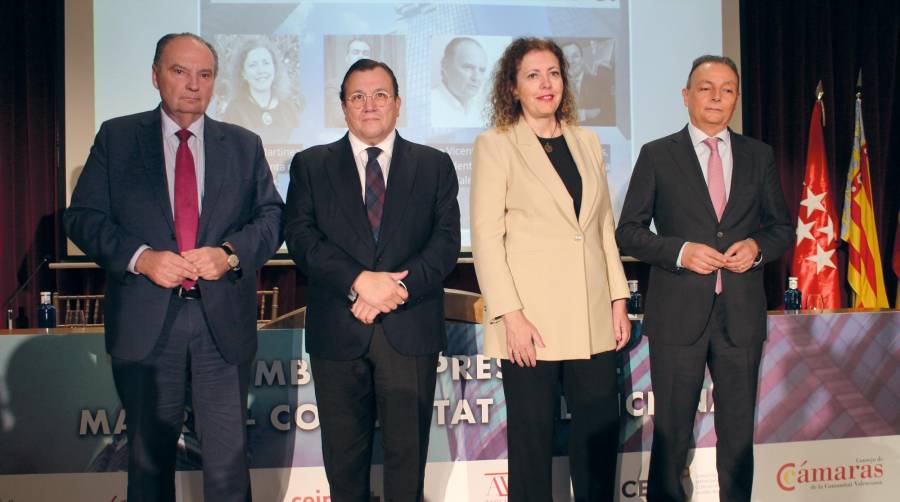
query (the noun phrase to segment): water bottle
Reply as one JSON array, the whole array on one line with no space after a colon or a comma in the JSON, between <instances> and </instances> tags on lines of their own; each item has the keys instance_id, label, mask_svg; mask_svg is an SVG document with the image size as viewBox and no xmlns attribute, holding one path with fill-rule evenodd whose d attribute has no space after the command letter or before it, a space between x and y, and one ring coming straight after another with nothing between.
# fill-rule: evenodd
<instances>
[{"instance_id":1,"label":"water bottle","mask_svg":"<svg viewBox=\"0 0 900 502\"><path fill-rule=\"evenodd\" d=\"M56 309L51 302L51 292L41 292L40 295L41 303L38 310L38 328L55 328L57 325L57 314Z\"/></svg>"},{"instance_id":2,"label":"water bottle","mask_svg":"<svg viewBox=\"0 0 900 502\"><path fill-rule=\"evenodd\" d=\"M801 308L802 302L802 294L798 289L798 278L793 276L788 278L788 288L784 294L784 308L786 313L798 313Z\"/></svg>"},{"instance_id":3,"label":"water bottle","mask_svg":"<svg viewBox=\"0 0 900 502\"><path fill-rule=\"evenodd\" d=\"M634 315L643 314L643 302L641 293L638 290L638 280L628 280L627 282L630 293L630 297L627 301L627 306L628 314Z\"/></svg>"}]
</instances>

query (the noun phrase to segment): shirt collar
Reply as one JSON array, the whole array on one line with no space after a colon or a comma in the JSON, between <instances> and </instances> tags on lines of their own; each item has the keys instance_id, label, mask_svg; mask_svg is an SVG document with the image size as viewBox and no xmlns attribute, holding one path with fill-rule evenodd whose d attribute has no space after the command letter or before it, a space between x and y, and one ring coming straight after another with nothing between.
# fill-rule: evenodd
<instances>
[{"instance_id":1,"label":"shirt collar","mask_svg":"<svg viewBox=\"0 0 900 502\"><path fill-rule=\"evenodd\" d=\"M168 116L161 106L160 111L162 119L162 126L163 138L166 139L175 135L181 128L172 118ZM202 116L195 121L187 128L198 140L202 141L204 130L205 116Z\"/></svg>"},{"instance_id":2,"label":"shirt collar","mask_svg":"<svg viewBox=\"0 0 900 502\"><path fill-rule=\"evenodd\" d=\"M692 123L688 122L688 131L693 145L697 148L709 137ZM726 127L713 136L719 138L726 147L730 146L730 130Z\"/></svg>"},{"instance_id":3,"label":"shirt collar","mask_svg":"<svg viewBox=\"0 0 900 502\"><path fill-rule=\"evenodd\" d=\"M375 145L370 145L365 143L354 135L352 132L348 131L349 140L354 157L359 157L361 153L371 146L379 147L385 155L389 158L392 156L392 152L396 136L396 129L394 129L380 142Z\"/></svg>"}]
</instances>

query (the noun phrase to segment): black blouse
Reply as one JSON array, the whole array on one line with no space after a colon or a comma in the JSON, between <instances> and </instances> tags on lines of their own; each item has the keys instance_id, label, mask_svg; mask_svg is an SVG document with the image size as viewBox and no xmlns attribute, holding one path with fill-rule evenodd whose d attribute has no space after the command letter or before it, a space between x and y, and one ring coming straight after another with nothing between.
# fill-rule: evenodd
<instances>
[{"instance_id":1,"label":"black blouse","mask_svg":"<svg viewBox=\"0 0 900 502\"><path fill-rule=\"evenodd\" d=\"M566 188L572 198L576 217L580 215L580 208L582 197L582 181L575 162L568 147L564 136L560 135L559 137L553 138L544 138L538 137L539 141L543 147L549 144L553 151L547 152L548 158L560 177Z\"/></svg>"}]
</instances>

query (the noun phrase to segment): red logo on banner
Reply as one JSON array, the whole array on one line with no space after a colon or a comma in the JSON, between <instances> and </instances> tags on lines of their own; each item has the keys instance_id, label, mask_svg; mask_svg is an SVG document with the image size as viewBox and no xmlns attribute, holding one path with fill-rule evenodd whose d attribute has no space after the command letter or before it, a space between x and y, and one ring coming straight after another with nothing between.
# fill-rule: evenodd
<instances>
[{"instance_id":1,"label":"red logo on banner","mask_svg":"<svg viewBox=\"0 0 900 502\"><path fill-rule=\"evenodd\" d=\"M488 478L490 483L486 495L491 496L508 497L509 492L508 485L508 472L496 472L494 473L485 473L484 476Z\"/></svg>"}]
</instances>

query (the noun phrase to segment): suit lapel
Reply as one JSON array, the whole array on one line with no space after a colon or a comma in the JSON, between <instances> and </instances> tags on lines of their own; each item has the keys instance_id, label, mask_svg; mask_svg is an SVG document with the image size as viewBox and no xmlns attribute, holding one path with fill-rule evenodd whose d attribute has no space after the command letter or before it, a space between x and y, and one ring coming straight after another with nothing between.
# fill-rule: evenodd
<instances>
[{"instance_id":1,"label":"suit lapel","mask_svg":"<svg viewBox=\"0 0 900 502\"><path fill-rule=\"evenodd\" d=\"M383 215L382 219L381 236L377 245L376 256L380 255L384 250L386 243L390 241L393 234L401 222L411 195L417 169L417 161L409 143L397 134L395 140L388 174Z\"/></svg>"},{"instance_id":2,"label":"suit lapel","mask_svg":"<svg viewBox=\"0 0 900 502\"><path fill-rule=\"evenodd\" d=\"M169 197L169 194L163 149L162 128L161 122L160 109L156 109L148 114L146 119L142 122L138 140L144 165L144 172L148 179L148 185L154 196L168 226L170 234L174 235L174 226L173 211Z\"/></svg>"},{"instance_id":3,"label":"suit lapel","mask_svg":"<svg viewBox=\"0 0 900 502\"><path fill-rule=\"evenodd\" d=\"M591 216L594 209L598 187L598 175L605 175L602 171L602 163L596 163L589 146L580 141L574 129L563 123L562 131L579 173L582 184L582 197L578 219L579 225L584 231L585 225ZM602 156L602 151L596 153Z\"/></svg>"},{"instance_id":4,"label":"suit lapel","mask_svg":"<svg viewBox=\"0 0 900 502\"><path fill-rule=\"evenodd\" d=\"M734 196L739 192L740 187L746 186L749 182L750 176L750 170L752 165L751 158L745 146L744 137L729 130L731 142L732 160L732 169L731 184L728 199L723 213L722 220L723 222L733 210L733 201L740 200Z\"/></svg>"},{"instance_id":5,"label":"suit lapel","mask_svg":"<svg viewBox=\"0 0 900 502\"><path fill-rule=\"evenodd\" d=\"M216 205L220 198L221 188L223 179L226 175L226 171L230 166L226 149L225 135L217 122L206 117L204 124L204 192L198 228L197 246L204 242L209 223L216 211Z\"/></svg>"},{"instance_id":6,"label":"suit lapel","mask_svg":"<svg viewBox=\"0 0 900 502\"><path fill-rule=\"evenodd\" d=\"M544 187L550 194L566 220L575 228L580 228L575 214L571 196L548 158L536 136L527 124L524 119L520 119L512 132L517 148L525 161L527 167L541 182Z\"/></svg>"},{"instance_id":7,"label":"suit lapel","mask_svg":"<svg viewBox=\"0 0 900 502\"><path fill-rule=\"evenodd\" d=\"M330 158L326 159L327 172L340 206L344 212L347 219L362 241L374 249L374 239L366 213L365 205L361 193L361 188L359 174L347 134L339 141L328 146Z\"/></svg>"},{"instance_id":8,"label":"suit lapel","mask_svg":"<svg viewBox=\"0 0 900 502\"><path fill-rule=\"evenodd\" d=\"M709 194L709 190L705 180L698 160L697 155L686 126L673 140L673 156L682 172L687 183L694 191L697 199L704 207L710 216L714 221L718 221L712 201Z\"/></svg>"}]
</instances>

